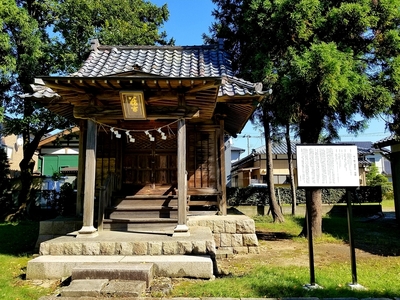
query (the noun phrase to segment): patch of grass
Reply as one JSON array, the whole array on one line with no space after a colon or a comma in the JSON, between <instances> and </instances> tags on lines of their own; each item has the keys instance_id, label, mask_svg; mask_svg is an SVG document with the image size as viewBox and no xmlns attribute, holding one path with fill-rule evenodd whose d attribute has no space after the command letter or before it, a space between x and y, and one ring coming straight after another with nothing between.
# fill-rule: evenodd
<instances>
[{"instance_id":1,"label":"patch of grass","mask_svg":"<svg viewBox=\"0 0 400 300\"><path fill-rule=\"evenodd\" d=\"M21 222L17 223L0 223L0 299L14 299L25 300L36 299L49 293L50 290L35 286L25 281L26 267L29 260L32 259L32 255L39 230L39 226L38 222Z\"/></svg>"},{"instance_id":2,"label":"patch of grass","mask_svg":"<svg viewBox=\"0 0 400 300\"><path fill-rule=\"evenodd\" d=\"M260 230L272 232L283 232L289 236L292 237L298 236L302 229L302 225L304 221L304 217L296 217L288 215L285 216L285 223L274 223L272 217L268 215L265 216L256 216L253 218L256 226L256 230Z\"/></svg>"},{"instance_id":3,"label":"patch of grass","mask_svg":"<svg viewBox=\"0 0 400 300\"><path fill-rule=\"evenodd\" d=\"M304 257L307 263L307 240L299 237L305 217L295 217L287 215L284 223L273 223L270 216L255 217L256 229L259 235L264 234L265 240L259 238L260 244L267 245L266 250L275 248L274 241L285 241L281 244L289 247L279 252L280 260L276 254L263 260L257 255L245 256L239 261L232 261L233 272L229 275L219 277L212 281L196 280L183 280L176 283L170 297L232 297L255 298L308 297L331 298L341 297L368 298L397 298L400 290L400 238L400 230L398 224L393 220L380 219L372 221L362 218L354 218L355 248L376 255L357 258L358 282L364 286L366 290L351 290L348 285L351 281L351 265L348 257L345 261L332 261L329 257L322 263L315 266L316 283L324 289L305 290L304 285L310 282L309 268L307 264L282 264L282 261L292 261L297 257ZM35 299L53 292L56 286L45 288L34 286L25 280L26 266L32 255L39 228L38 222L0 223L0 299L17 299L22 300ZM347 217L327 217L323 217L323 237L315 240L316 244L328 245L348 242Z\"/></svg>"},{"instance_id":4,"label":"patch of grass","mask_svg":"<svg viewBox=\"0 0 400 300\"><path fill-rule=\"evenodd\" d=\"M213 281L186 281L178 283L172 292L172 297L208 297L261 298L304 297L335 298L341 297L368 298L391 298L398 297L400 286L399 278L400 262L399 252L400 246L400 230L398 225L390 220L380 219L373 221L367 221L363 218L355 218L353 226L355 233L355 244L356 248L376 255L363 256L357 259L357 267L358 283L365 287L365 290L352 290L349 285L352 281L352 274L350 257L344 254L345 260L341 261L330 258L329 245L347 243L348 239L347 217L323 217L324 235L313 242L317 244L324 244L327 251L323 262L316 265L315 272L316 282L323 289L305 289L304 285L310 282L310 272L307 264L296 264L296 258L305 256L308 263L306 245L307 239L297 237L301 230L304 218L285 216L286 221L282 223L273 223L271 216L256 216L255 221L258 234L263 234L267 236L266 241L260 241L260 244L268 245L267 249L274 248L274 241L285 240L284 246L290 245L290 249L275 252L270 256L263 259L255 257L230 261L231 275L220 277ZM282 264L282 261L294 260L293 264Z\"/></svg>"},{"instance_id":5,"label":"patch of grass","mask_svg":"<svg viewBox=\"0 0 400 300\"><path fill-rule=\"evenodd\" d=\"M261 298L304 297L335 298L343 297L366 298L372 297L379 298L392 298L398 296L398 292L400 288L400 283L397 281L399 265L397 261L393 263L387 258L386 260L377 262L364 262L359 264L359 277L360 281L367 290L354 290L350 289L351 278L350 267L342 263L338 263L332 264L318 268L316 275L316 282L323 289L304 289L305 284L309 283L309 271L307 267L291 266L280 266L270 265L257 267L241 277L227 277L201 283L197 282L188 282L182 283L175 287L171 296L174 297L208 297ZM391 263L385 271L384 264Z\"/></svg>"},{"instance_id":6,"label":"patch of grass","mask_svg":"<svg viewBox=\"0 0 400 300\"><path fill-rule=\"evenodd\" d=\"M34 249L35 244L38 237L39 227L39 223L37 222L23 221L25 222L5 223L0 223L0 253L3 254L21 255L27 253L32 253Z\"/></svg>"},{"instance_id":7,"label":"patch of grass","mask_svg":"<svg viewBox=\"0 0 400 300\"><path fill-rule=\"evenodd\" d=\"M382 200L381 204L383 212L384 211L394 211L394 200L392 199L386 199Z\"/></svg>"}]
</instances>

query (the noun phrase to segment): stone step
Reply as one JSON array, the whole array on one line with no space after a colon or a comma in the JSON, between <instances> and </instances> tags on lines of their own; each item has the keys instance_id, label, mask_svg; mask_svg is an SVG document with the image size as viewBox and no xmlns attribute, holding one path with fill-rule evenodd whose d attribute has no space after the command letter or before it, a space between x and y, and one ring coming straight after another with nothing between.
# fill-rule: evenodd
<instances>
[{"instance_id":1,"label":"stone step","mask_svg":"<svg viewBox=\"0 0 400 300\"><path fill-rule=\"evenodd\" d=\"M155 278L150 288L143 289L144 282L138 281L128 281L114 280L108 281L105 286L103 281L97 282L93 281L93 282L83 280L78 285L76 281L71 287L64 287L54 295L49 295L39 298L39 300L72 300L83 299L87 300L112 299L139 300L137 299L161 299L161 297L154 298L150 298L151 293L155 293L158 295L164 295L166 296L170 294L173 288L171 278L161 277L159 278ZM90 291L97 296L80 296L84 293L89 294ZM80 294L76 297L62 296L69 293L72 294Z\"/></svg>"},{"instance_id":2,"label":"stone step","mask_svg":"<svg viewBox=\"0 0 400 300\"><path fill-rule=\"evenodd\" d=\"M160 199L154 199L154 196L147 198L140 197L138 198L128 198L122 199L119 203L112 207L107 207L105 210L106 217L110 219L133 218L177 218L178 212L178 203L176 198L174 199L171 197L164 197ZM137 197L136 195L131 197Z\"/></svg>"},{"instance_id":3,"label":"stone step","mask_svg":"<svg viewBox=\"0 0 400 300\"><path fill-rule=\"evenodd\" d=\"M107 214L109 219L135 218L177 218L178 213L177 208L163 207L128 207L130 208L124 207L126 208L117 208L109 210Z\"/></svg>"},{"instance_id":4,"label":"stone step","mask_svg":"<svg viewBox=\"0 0 400 300\"><path fill-rule=\"evenodd\" d=\"M125 198L118 202L118 204L114 206L116 206L120 207L121 206L142 206L151 207L155 206L158 207L177 207L178 205L178 200L176 199L169 199L171 198L165 199L150 199L152 198L146 199Z\"/></svg>"},{"instance_id":5,"label":"stone step","mask_svg":"<svg viewBox=\"0 0 400 300\"><path fill-rule=\"evenodd\" d=\"M146 283L143 281L110 280L104 279L81 279L77 280L73 280L70 285L62 288L60 292L61 297L130 297L138 297L143 296L146 290Z\"/></svg>"},{"instance_id":6,"label":"stone step","mask_svg":"<svg viewBox=\"0 0 400 300\"><path fill-rule=\"evenodd\" d=\"M106 263L102 264L94 263L85 263L80 265L73 268L71 278L74 282L75 280L90 279L98 279L119 280L144 281L147 287L150 286L153 279L154 269L154 265L151 263Z\"/></svg>"},{"instance_id":7,"label":"stone step","mask_svg":"<svg viewBox=\"0 0 400 300\"><path fill-rule=\"evenodd\" d=\"M178 199L178 195L160 195L142 194L137 194L133 195L124 195L116 196L116 198L125 199L145 199L143 200L152 199Z\"/></svg>"},{"instance_id":8,"label":"stone step","mask_svg":"<svg viewBox=\"0 0 400 300\"><path fill-rule=\"evenodd\" d=\"M28 280L43 279L57 279L66 278L72 275L72 269L85 263L90 263L102 265L106 263L150 263L154 264L154 276L161 277L185 277L209 279L214 277L213 272L213 262L210 256L206 255L142 255L122 256L114 255L110 256L102 255L43 255L33 259L28 262L26 276Z\"/></svg>"},{"instance_id":9,"label":"stone step","mask_svg":"<svg viewBox=\"0 0 400 300\"><path fill-rule=\"evenodd\" d=\"M136 231L143 232L156 233L158 232L168 234L172 234L174 228L178 222L178 218L136 218L126 217L128 218L104 219L103 222L103 230ZM144 223L147 226L143 226Z\"/></svg>"},{"instance_id":10,"label":"stone step","mask_svg":"<svg viewBox=\"0 0 400 300\"><path fill-rule=\"evenodd\" d=\"M141 226L142 228L144 223L147 228L147 226L151 226L153 224L158 227L160 223L165 224L176 224L177 222L177 217L176 219L170 218L131 218L127 217L129 218L125 218L105 219L102 221L105 223L128 223L137 224Z\"/></svg>"}]
</instances>

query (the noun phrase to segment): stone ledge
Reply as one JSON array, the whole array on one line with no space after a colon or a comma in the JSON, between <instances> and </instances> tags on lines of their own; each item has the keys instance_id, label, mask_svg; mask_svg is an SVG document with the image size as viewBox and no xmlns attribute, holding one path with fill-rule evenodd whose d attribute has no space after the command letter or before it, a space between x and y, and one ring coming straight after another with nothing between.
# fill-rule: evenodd
<instances>
[{"instance_id":1,"label":"stone ledge","mask_svg":"<svg viewBox=\"0 0 400 300\"><path fill-rule=\"evenodd\" d=\"M254 220L247 216L233 215L226 216L191 216L188 221L188 226L207 226L212 230L215 246L219 252L221 250L226 250L234 252L236 254L259 253L258 246L258 240L255 231L255 225Z\"/></svg>"},{"instance_id":2,"label":"stone ledge","mask_svg":"<svg viewBox=\"0 0 400 300\"><path fill-rule=\"evenodd\" d=\"M42 255L122 255L180 255L188 254L199 255L207 255L215 253L215 245L210 241L164 241L128 242L106 241L80 242L76 240L59 242L52 240L53 241L43 242L40 245L39 254Z\"/></svg>"}]
</instances>

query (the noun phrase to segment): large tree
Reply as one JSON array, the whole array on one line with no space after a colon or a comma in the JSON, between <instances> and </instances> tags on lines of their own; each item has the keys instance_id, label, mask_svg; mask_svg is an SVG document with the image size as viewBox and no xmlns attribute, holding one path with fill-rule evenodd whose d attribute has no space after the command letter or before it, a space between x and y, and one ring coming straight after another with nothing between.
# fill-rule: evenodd
<instances>
[{"instance_id":1,"label":"large tree","mask_svg":"<svg viewBox=\"0 0 400 300\"><path fill-rule=\"evenodd\" d=\"M276 199L275 190L275 186L273 170L273 162L272 145L279 135L276 131L277 127L276 124L273 124L274 119L272 114L268 109L270 101L268 97L263 100L268 102L259 106L256 110L251 117L250 121L256 126L261 126L264 130L264 136L266 151L266 174L268 186L269 211L273 217L273 221L276 222L281 223L285 221L281 208L278 203Z\"/></svg>"},{"instance_id":2,"label":"large tree","mask_svg":"<svg viewBox=\"0 0 400 300\"><path fill-rule=\"evenodd\" d=\"M296 125L298 135L302 143L321 143L321 136L325 136L325 141L331 141L338 138L338 129L345 128L350 132L355 133L365 128L369 119L388 109L392 104L398 93L400 78L400 38L399 31L400 19L400 0L355 0L347 1L315 0L212 0L218 6L214 13L217 21L211 28L212 35L211 39L224 38L226 48L232 50L234 67L243 78L254 81L262 81L273 89L274 101L277 105L273 107L275 116L279 117L282 112ZM312 220L311 226L316 237L322 233L321 192L317 189L310 189L308 193Z\"/></svg>"},{"instance_id":3,"label":"large tree","mask_svg":"<svg viewBox=\"0 0 400 300\"><path fill-rule=\"evenodd\" d=\"M146 1L140 0L65 0L61 1L51 0L0 0L0 19L2 26L0 33L0 100L4 111L0 111L10 117L4 119L5 125L2 134L22 134L24 142L24 155L20 164L22 188L19 197L19 210L10 217L26 216L30 203L30 190L34 166L33 155L42 137L56 129L63 129L70 125L68 121L52 114L48 110L37 107L31 102L22 100L19 95L31 92L30 86L34 81L35 76L42 75L59 74L75 71L87 56L89 49L89 39L98 38L100 43L107 44L141 45L148 44L161 44L174 43L166 40L166 32L159 32L159 28L169 17L167 6L158 7Z\"/></svg>"}]
</instances>

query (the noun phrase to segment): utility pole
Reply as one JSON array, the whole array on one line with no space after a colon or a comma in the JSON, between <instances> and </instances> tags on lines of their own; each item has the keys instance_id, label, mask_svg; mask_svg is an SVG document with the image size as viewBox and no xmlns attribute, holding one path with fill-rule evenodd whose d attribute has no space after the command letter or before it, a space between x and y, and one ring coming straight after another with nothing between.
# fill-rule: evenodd
<instances>
[{"instance_id":1,"label":"utility pole","mask_svg":"<svg viewBox=\"0 0 400 300\"><path fill-rule=\"evenodd\" d=\"M247 138L247 148L248 154L247 155L251 154L250 153L250 149L249 138L252 136L248 135L243 136Z\"/></svg>"}]
</instances>

